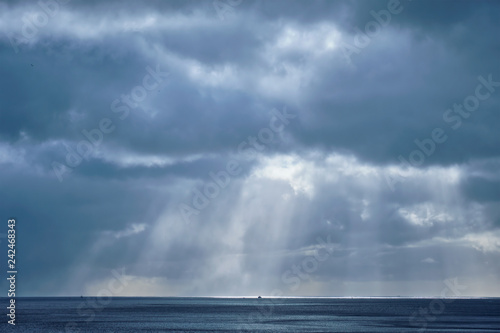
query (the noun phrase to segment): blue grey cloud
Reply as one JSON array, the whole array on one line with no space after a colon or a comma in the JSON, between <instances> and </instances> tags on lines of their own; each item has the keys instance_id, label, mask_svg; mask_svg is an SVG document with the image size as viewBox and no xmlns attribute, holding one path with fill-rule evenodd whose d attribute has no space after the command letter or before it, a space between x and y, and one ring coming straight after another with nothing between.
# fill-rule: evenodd
<instances>
[{"instance_id":1,"label":"blue grey cloud","mask_svg":"<svg viewBox=\"0 0 500 333\"><path fill-rule=\"evenodd\" d=\"M0 1L0 159L1 217L17 217L21 295L66 295L95 294L116 269L131 279L121 295L239 295L266 294L277 288L290 295L432 295L441 291L444 278L459 277L471 295L498 295L500 243L498 193L500 74L498 63L499 3L492 1L298 1L222 1L222 8L209 1L77 1L45 0L38 2Z\"/></svg>"}]
</instances>

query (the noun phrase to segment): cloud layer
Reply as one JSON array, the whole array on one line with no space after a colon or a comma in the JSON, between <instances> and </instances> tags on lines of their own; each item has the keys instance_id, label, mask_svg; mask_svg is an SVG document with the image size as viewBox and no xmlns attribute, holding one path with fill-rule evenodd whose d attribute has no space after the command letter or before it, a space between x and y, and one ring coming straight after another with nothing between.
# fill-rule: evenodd
<instances>
[{"instance_id":1,"label":"cloud layer","mask_svg":"<svg viewBox=\"0 0 500 333\"><path fill-rule=\"evenodd\" d=\"M500 174L499 127L500 85L499 53L500 5L493 1L312 1L176 1L42 1L38 3L0 2L0 60L2 64L0 87L0 148L1 216L18 218L18 257L24 295L63 295L98 294L114 277L112 270L120 270L129 281L119 295L243 295L270 294L276 289L287 295L406 295L439 295L445 279L457 277L469 295L500 295Z\"/></svg>"}]
</instances>

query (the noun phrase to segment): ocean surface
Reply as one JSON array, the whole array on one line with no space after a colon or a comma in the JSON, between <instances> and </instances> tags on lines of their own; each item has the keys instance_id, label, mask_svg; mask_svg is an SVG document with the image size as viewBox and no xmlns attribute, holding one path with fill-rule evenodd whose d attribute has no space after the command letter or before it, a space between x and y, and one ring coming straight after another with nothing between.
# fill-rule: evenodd
<instances>
[{"instance_id":1,"label":"ocean surface","mask_svg":"<svg viewBox=\"0 0 500 333\"><path fill-rule=\"evenodd\" d=\"M219 332L420 332L500 332L500 298L458 299L362 298L218 298L79 298L16 298L15 326L8 324L7 307L8 301L5 297L1 299L4 311L3 321L0 325L0 332Z\"/></svg>"}]
</instances>

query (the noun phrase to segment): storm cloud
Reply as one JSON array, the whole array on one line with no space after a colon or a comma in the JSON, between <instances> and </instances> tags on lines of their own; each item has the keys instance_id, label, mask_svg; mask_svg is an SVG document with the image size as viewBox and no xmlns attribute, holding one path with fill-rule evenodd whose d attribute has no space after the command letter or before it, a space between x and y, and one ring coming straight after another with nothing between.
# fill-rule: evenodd
<instances>
[{"instance_id":1,"label":"storm cloud","mask_svg":"<svg viewBox=\"0 0 500 333\"><path fill-rule=\"evenodd\" d=\"M42 0L38 2L0 1L0 182L1 194L0 217L17 219L17 253L20 296L98 294L119 270L129 281L117 295L191 296L212 295L265 295L277 290L286 295L349 296L407 295L432 296L442 291L446 279L457 278L468 296L500 296L500 145L500 66L500 3L493 1L229 1L82 1Z\"/></svg>"}]
</instances>

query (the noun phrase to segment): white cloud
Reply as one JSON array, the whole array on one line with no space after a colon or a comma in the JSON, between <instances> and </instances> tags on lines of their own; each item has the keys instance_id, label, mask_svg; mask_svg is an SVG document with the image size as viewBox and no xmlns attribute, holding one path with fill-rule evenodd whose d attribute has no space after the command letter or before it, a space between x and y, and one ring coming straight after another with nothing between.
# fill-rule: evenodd
<instances>
[{"instance_id":1,"label":"white cloud","mask_svg":"<svg viewBox=\"0 0 500 333\"><path fill-rule=\"evenodd\" d=\"M488 231L490 232L477 233L469 234L463 237L460 241L461 241L479 251L486 253L500 253L500 231Z\"/></svg>"},{"instance_id":2,"label":"white cloud","mask_svg":"<svg viewBox=\"0 0 500 333\"><path fill-rule=\"evenodd\" d=\"M138 234L146 230L147 225L143 223L138 223L140 224L132 224L128 226L124 229L119 231L105 231L104 234L106 235L110 235L113 237L118 239L124 237L128 237L133 235Z\"/></svg>"},{"instance_id":3,"label":"white cloud","mask_svg":"<svg viewBox=\"0 0 500 333\"><path fill-rule=\"evenodd\" d=\"M105 147L102 147L93 155L97 158L99 158L107 162L115 164L121 167L133 167L137 166L152 167L156 166L159 167L163 167L180 163L197 161L202 158L209 158L211 154L196 154L178 157L171 157L163 155L151 154L140 154L133 152L116 149L109 149Z\"/></svg>"},{"instance_id":4,"label":"white cloud","mask_svg":"<svg viewBox=\"0 0 500 333\"><path fill-rule=\"evenodd\" d=\"M426 203L419 204L409 207L403 207L398 209L399 214L409 222L415 225L420 226L431 226L437 223L444 223L453 221L454 217L449 213L449 207L436 207L437 205L433 203L428 202Z\"/></svg>"},{"instance_id":5,"label":"white cloud","mask_svg":"<svg viewBox=\"0 0 500 333\"><path fill-rule=\"evenodd\" d=\"M420 261L423 263L434 264L438 262L434 259L429 257Z\"/></svg>"}]
</instances>

